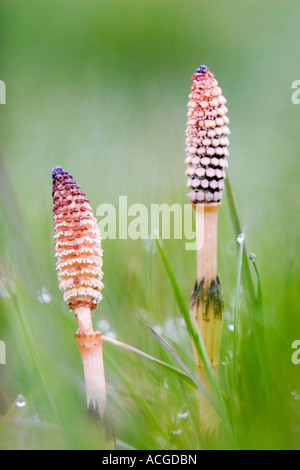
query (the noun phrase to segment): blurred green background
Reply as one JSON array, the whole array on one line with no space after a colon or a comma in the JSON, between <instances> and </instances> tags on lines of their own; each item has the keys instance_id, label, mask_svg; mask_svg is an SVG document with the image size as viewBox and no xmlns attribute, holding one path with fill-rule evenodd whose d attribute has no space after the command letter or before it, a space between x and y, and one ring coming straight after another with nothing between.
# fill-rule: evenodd
<instances>
[{"instance_id":1,"label":"blurred green background","mask_svg":"<svg viewBox=\"0 0 300 470\"><path fill-rule=\"evenodd\" d=\"M175 203L186 204L185 145L186 106L191 83L190 78L198 64L207 64L215 74L228 101L231 134L230 141L229 173L248 249L255 253L262 280L265 312L264 322L275 403L272 420L264 410L264 399L256 393L255 364L247 357L248 369L242 371L250 399L243 404L243 417L237 421L238 439L226 438L215 446L227 448L298 448L300 423L300 367L291 363L292 342L300 338L299 298L299 142L300 107L291 103L292 81L300 79L299 54L299 1L237 0L160 0L38 1L0 0L0 79L6 83L6 105L0 105L1 158L0 163L0 339L6 343L6 365L0 365L0 448L97 448L93 432L83 431L85 400L82 366L75 339L76 323L62 299L56 277L53 238L51 168L61 164L81 185L95 210L102 203L118 204L119 195L128 195L128 204ZM143 240L108 240L103 240L104 258L104 299L94 314L94 324L113 336L163 360L174 364L146 327L146 323L157 326L192 368L193 358L192 350L159 255ZM139 357L105 344L106 371L110 414L118 440L137 449L206 448L199 436L195 410L195 393L165 371ZM219 219L219 267L226 312L232 312L237 262L235 240L230 220L227 201L225 196ZM164 245L187 303L195 278L195 254L185 250L185 240L165 240ZM26 398L26 406L20 409L13 404L19 394Z\"/></svg>"}]
</instances>

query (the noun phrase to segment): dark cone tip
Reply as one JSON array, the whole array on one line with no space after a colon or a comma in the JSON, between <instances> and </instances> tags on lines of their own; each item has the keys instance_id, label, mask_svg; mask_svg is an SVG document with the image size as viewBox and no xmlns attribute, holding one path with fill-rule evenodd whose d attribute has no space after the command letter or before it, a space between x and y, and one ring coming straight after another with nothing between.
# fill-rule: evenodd
<instances>
[{"instance_id":1,"label":"dark cone tip","mask_svg":"<svg viewBox=\"0 0 300 470\"><path fill-rule=\"evenodd\" d=\"M209 72L209 67L208 67L205 65L199 65L201 66L197 67L196 72L199 73L204 73Z\"/></svg>"},{"instance_id":2,"label":"dark cone tip","mask_svg":"<svg viewBox=\"0 0 300 470\"><path fill-rule=\"evenodd\" d=\"M53 180L60 179L65 176L70 176L68 172L64 170L61 166L54 166L52 170L52 176Z\"/></svg>"}]
</instances>

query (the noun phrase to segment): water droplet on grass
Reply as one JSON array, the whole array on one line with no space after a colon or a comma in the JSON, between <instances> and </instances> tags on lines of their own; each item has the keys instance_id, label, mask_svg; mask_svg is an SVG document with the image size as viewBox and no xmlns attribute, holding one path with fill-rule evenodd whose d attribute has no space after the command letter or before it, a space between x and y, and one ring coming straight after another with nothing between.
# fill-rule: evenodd
<instances>
[{"instance_id":1,"label":"water droplet on grass","mask_svg":"<svg viewBox=\"0 0 300 470\"><path fill-rule=\"evenodd\" d=\"M159 325L155 325L154 324L153 329L157 334L161 336L163 332L163 328Z\"/></svg>"},{"instance_id":2,"label":"water droplet on grass","mask_svg":"<svg viewBox=\"0 0 300 470\"><path fill-rule=\"evenodd\" d=\"M179 430L175 430L171 431L171 434L174 435L181 435L182 433L182 429L177 429Z\"/></svg>"},{"instance_id":3,"label":"water droplet on grass","mask_svg":"<svg viewBox=\"0 0 300 470\"><path fill-rule=\"evenodd\" d=\"M229 365L230 363L229 359L227 356L224 361L221 363L224 367Z\"/></svg>"},{"instance_id":4,"label":"water droplet on grass","mask_svg":"<svg viewBox=\"0 0 300 470\"><path fill-rule=\"evenodd\" d=\"M15 294L16 292L16 288L15 284L11 279L3 277L1 277L0 280L0 296L4 298L10 298L11 296L11 294Z\"/></svg>"},{"instance_id":5,"label":"water droplet on grass","mask_svg":"<svg viewBox=\"0 0 300 470\"><path fill-rule=\"evenodd\" d=\"M239 234L237 238L237 242L240 244L243 243L245 236L245 235L243 232Z\"/></svg>"},{"instance_id":6,"label":"water droplet on grass","mask_svg":"<svg viewBox=\"0 0 300 470\"><path fill-rule=\"evenodd\" d=\"M41 292L38 296L38 300L42 303L49 303L51 301L52 297L49 293L45 287L43 287Z\"/></svg>"},{"instance_id":7,"label":"water droplet on grass","mask_svg":"<svg viewBox=\"0 0 300 470\"><path fill-rule=\"evenodd\" d=\"M154 228L152 232L152 234L153 238L158 239L159 237L159 230L158 228Z\"/></svg>"},{"instance_id":8,"label":"water droplet on grass","mask_svg":"<svg viewBox=\"0 0 300 470\"><path fill-rule=\"evenodd\" d=\"M105 336L114 340L117 340L117 336L115 332L112 331L108 331L105 335Z\"/></svg>"},{"instance_id":9,"label":"water droplet on grass","mask_svg":"<svg viewBox=\"0 0 300 470\"><path fill-rule=\"evenodd\" d=\"M228 324L228 329L233 332L234 330L234 325L232 324Z\"/></svg>"},{"instance_id":10,"label":"water droplet on grass","mask_svg":"<svg viewBox=\"0 0 300 470\"><path fill-rule=\"evenodd\" d=\"M249 256L249 260L253 262L256 260L257 255L254 253L250 253Z\"/></svg>"},{"instance_id":11,"label":"water droplet on grass","mask_svg":"<svg viewBox=\"0 0 300 470\"><path fill-rule=\"evenodd\" d=\"M0 279L0 296L4 298L10 298L10 295L6 287L5 286L5 281L6 281L3 277L1 278Z\"/></svg>"},{"instance_id":12,"label":"water droplet on grass","mask_svg":"<svg viewBox=\"0 0 300 470\"><path fill-rule=\"evenodd\" d=\"M185 329L182 328L183 324L179 321L182 319L174 318L170 317L165 320L162 330L163 330L163 334L176 343L179 343L184 340L185 334Z\"/></svg>"},{"instance_id":13,"label":"water droplet on grass","mask_svg":"<svg viewBox=\"0 0 300 470\"><path fill-rule=\"evenodd\" d=\"M26 402L25 398L21 395L17 395L19 396L16 399L16 407L19 408L24 408L26 406Z\"/></svg>"},{"instance_id":14,"label":"water droplet on grass","mask_svg":"<svg viewBox=\"0 0 300 470\"><path fill-rule=\"evenodd\" d=\"M187 419L189 416L189 412L184 412L186 413L178 413L178 415L177 415L179 419Z\"/></svg>"},{"instance_id":15,"label":"water droplet on grass","mask_svg":"<svg viewBox=\"0 0 300 470\"><path fill-rule=\"evenodd\" d=\"M298 400L296 401L300 400L300 392L296 390L293 390L290 392L291 396L295 399L293 400Z\"/></svg>"},{"instance_id":16,"label":"water droplet on grass","mask_svg":"<svg viewBox=\"0 0 300 470\"><path fill-rule=\"evenodd\" d=\"M104 320L99 320L97 323L97 325L98 329L102 332L106 332L110 330L110 324L107 320L103 319Z\"/></svg>"},{"instance_id":17,"label":"water droplet on grass","mask_svg":"<svg viewBox=\"0 0 300 470\"><path fill-rule=\"evenodd\" d=\"M150 236L150 237L144 240L143 239L143 243L145 251L151 254L153 254L157 252L157 248L155 240Z\"/></svg>"}]
</instances>

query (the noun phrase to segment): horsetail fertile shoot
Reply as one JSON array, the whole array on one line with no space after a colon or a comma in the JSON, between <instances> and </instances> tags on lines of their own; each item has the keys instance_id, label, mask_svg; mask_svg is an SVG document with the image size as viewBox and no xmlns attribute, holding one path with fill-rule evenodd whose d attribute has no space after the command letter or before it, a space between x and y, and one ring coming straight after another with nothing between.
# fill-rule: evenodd
<instances>
[{"instance_id":1,"label":"horsetail fertile shoot","mask_svg":"<svg viewBox=\"0 0 300 470\"><path fill-rule=\"evenodd\" d=\"M102 298L101 290L104 286L102 282L102 252L100 231L90 205L79 185L78 186L70 174L61 167L54 167L52 172L53 184L54 219L55 231L55 246L59 284L59 288L64 292L63 298L74 313L79 326L76 337L84 368L88 410L94 412L102 419L104 415L106 400L106 389L103 360L101 332L93 330L92 319L92 312Z\"/></svg>"},{"instance_id":2,"label":"horsetail fertile shoot","mask_svg":"<svg viewBox=\"0 0 300 470\"><path fill-rule=\"evenodd\" d=\"M196 70L192 77L193 83L189 97L186 136L186 150L187 156L185 162L188 166L186 172L188 177L187 186L190 190L188 196L193 206L195 216L197 245L197 277L191 300L191 314L195 316L208 355L213 369L217 374L219 362L219 355L223 318L223 303L219 280L217 273L217 217L221 204L227 161L229 143L228 138L229 133L226 101L216 79L207 66L201 65ZM201 394L200 401L200 415L204 428L213 430L215 427L212 407ZM199 380L209 389L208 380L199 357L197 355L196 364Z\"/></svg>"}]
</instances>

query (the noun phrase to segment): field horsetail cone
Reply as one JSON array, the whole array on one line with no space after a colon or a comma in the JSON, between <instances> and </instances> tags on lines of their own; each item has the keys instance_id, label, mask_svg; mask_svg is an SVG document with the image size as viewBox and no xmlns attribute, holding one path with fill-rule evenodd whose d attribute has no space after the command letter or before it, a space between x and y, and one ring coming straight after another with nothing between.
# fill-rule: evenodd
<instances>
[{"instance_id":1,"label":"field horsetail cone","mask_svg":"<svg viewBox=\"0 0 300 470\"><path fill-rule=\"evenodd\" d=\"M99 228L91 207L84 193L67 171L60 167L54 167L52 171L53 185L54 218L55 232L55 246L59 284L59 288L63 291L64 300L68 305L70 310L74 312L79 327L75 337L77 341L82 358L84 369L88 409L103 419L106 400L106 390L103 360L101 331L93 332L92 317L92 311L102 299L101 291L104 286L102 282L102 258L101 237Z\"/></svg>"},{"instance_id":2,"label":"field horsetail cone","mask_svg":"<svg viewBox=\"0 0 300 470\"><path fill-rule=\"evenodd\" d=\"M187 186L190 190L188 196L193 206L196 224L197 252L197 277L191 300L191 314L195 316L209 358L216 375L218 371L220 345L223 319L223 304L219 280L217 273L217 215L220 208L223 191L228 152L227 146L229 145L228 136L230 132L227 126L229 120L227 116L226 100L223 96L217 81L206 65L200 65L192 77L193 83L189 97L187 118L186 141L186 150L187 156L185 162L188 166L186 172L188 177ZM200 417L203 428L209 431L216 431L218 424L218 419L212 407L202 394L199 398ZM211 391L208 380L199 357L196 355L196 365L199 379L206 388Z\"/></svg>"},{"instance_id":3,"label":"field horsetail cone","mask_svg":"<svg viewBox=\"0 0 300 470\"><path fill-rule=\"evenodd\" d=\"M193 83L189 97L188 110L186 149L187 157L185 161L188 166L186 173L188 176L187 187L191 189L188 195L192 203L217 203L221 201L222 197L222 192L224 188L225 170L227 166L228 146L229 145L228 136L230 132L227 126L229 122L227 115L226 100L222 95L222 91L213 75L209 70L207 66L202 65L196 69L196 73L192 77Z\"/></svg>"}]
</instances>

